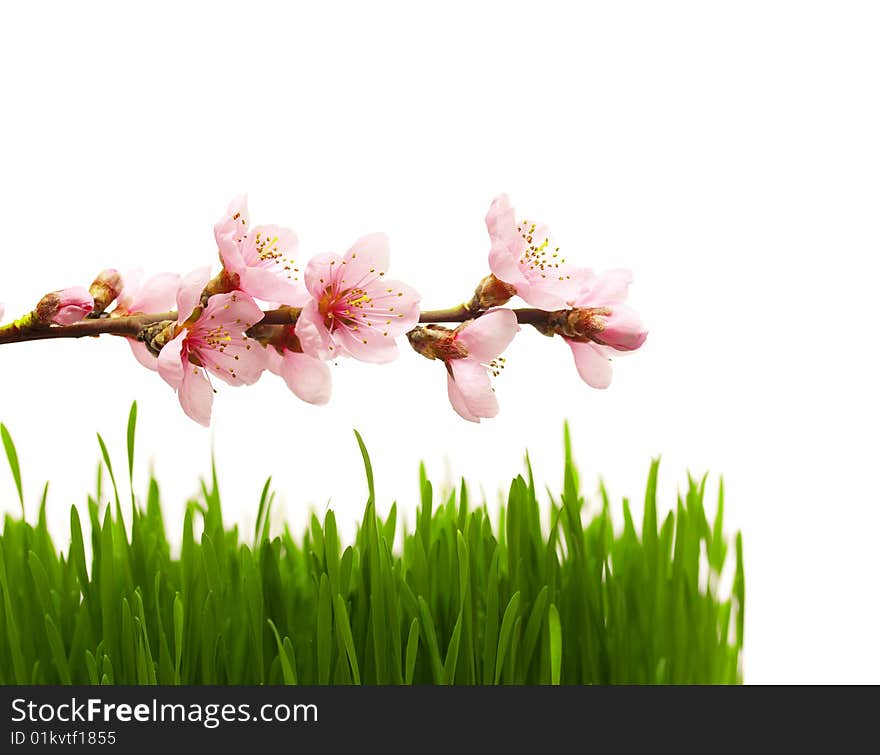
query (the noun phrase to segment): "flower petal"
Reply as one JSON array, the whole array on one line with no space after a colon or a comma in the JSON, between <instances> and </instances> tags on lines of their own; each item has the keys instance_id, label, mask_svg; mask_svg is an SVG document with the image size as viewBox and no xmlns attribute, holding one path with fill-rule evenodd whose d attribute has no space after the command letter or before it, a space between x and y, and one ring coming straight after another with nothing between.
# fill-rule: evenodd
<instances>
[{"instance_id":1,"label":"flower petal","mask_svg":"<svg viewBox=\"0 0 880 755\"><path fill-rule=\"evenodd\" d=\"M193 332L202 335L221 325L227 326L232 333L241 333L259 322L264 316L262 311L253 299L241 290L228 293L215 295L210 297L204 310L192 328Z\"/></svg>"},{"instance_id":2,"label":"flower petal","mask_svg":"<svg viewBox=\"0 0 880 755\"><path fill-rule=\"evenodd\" d=\"M129 312L134 312L131 305L137 303L144 279L144 272L143 268L135 268L122 274L123 287L114 310L122 314ZM177 288L172 294L172 307Z\"/></svg>"},{"instance_id":3,"label":"flower petal","mask_svg":"<svg viewBox=\"0 0 880 755\"><path fill-rule=\"evenodd\" d=\"M452 360L448 363L456 384L462 395L470 413L477 417L488 418L496 416L499 410L497 399L492 389L488 371L474 359L468 358L464 359Z\"/></svg>"},{"instance_id":4,"label":"flower petal","mask_svg":"<svg viewBox=\"0 0 880 755\"><path fill-rule=\"evenodd\" d=\"M451 373L447 371L447 387L449 400L454 410L465 420L476 423L480 423L480 418L473 414L469 409L465 400L464 396L456 382L453 378Z\"/></svg>"},{"instance_id":5,"label":"flower petal","mask_svg":"<svg viewBox=\"0 0 880 755\"><path fill-rule=\"evenodd\" d=\"M171 341L165 344L160 353L157 360L157 369L161 377L175 390L179 389L183 381L184 366L183 361L183 349L187 331L183 331Z\"/></svg>"},{"instance_id":6,"label":"flower petal","mask_svg":"<svg viewBox=\"0 0 880 755\"><path fill-rule=\"evenodd\" d=\"M231 201L224 216L216 223L214 229L216 242L220 245L221 237L231 235L234 240L240 242L248 231L249 225L249 215L247 203L247 194L240 194Z\"/></svg>"},{"instance_id":7,"label":"flower petal","mask_svg":"<svg viewBox=\"0 0 880 755\"><path fill-rule=\"evenodd\" d=\"M311 404L320 405L326 404L329 400L331 392L331 375L328 365L324 362L307 354L285 351L280 373L289 388L298 398Z\"/></svg>"},{"instance_id":8,"label":"flower petal","mask_svg":"<svg viewBox=\"0 0 880 755\"><path fill-rule=\"evenodd\" d=\"M318 309L317 301L312 300L304 306L297 320L295 327L295 333L299 339L304 352L320 359L328 359L338 355L337 350L332 341L330 334Z\"/></svg>"},{"instance_id":9,"label":"flower petal","mask_svg":"<svg viewBox=\"0 0 880 755\"><path fill-rule=\"evenodd\" d=\"M265 355L265 369L276 375L280 376L283 363L283 355L274 347L270 346L268 347L264 347Z\"/></svg>"},{"instance_id":10,"label":"flower petal","mask_svg":"<svg viewBox=\"0 0 880 755\"><path fill-rule=\"evenodd\" d=\"M502 194L494 199L485 218L491 241L489 256L490 271L498 278L512 285L518 286L526 282L518 264L524 250L524 242L518 231L514 211L506 194Z\"/></svg>"},{"instance_id":11,"label":"flower petal","mask_svg":"<svg viewBox=\"0 0 880 755\"><path fill-rule=\"evenodd\" d=\"M218 349L199 350L198 356L206 369L214 375L232 386L251 385L257 382L266 368L267 351L256 341L239 335L227 342L222 350Z\"/></svg>"},{"instance_id":12,"label":"flower petal","mask_svg":"<svg viewBox=\"0 0 880 755\"><path fill-rule=\"evenodd\" d=\"M276 298L282 300L295 294L296 289L302 278L302 266L296 260L298 252L298 240L296 234L290 229L274 225L264 225L252 229L241 245L241 257L245 267L242 273L242 278L247 278L245 272L259 270L263 273L250 277L252 290L243 285L243 290L260 299ZM277 283L272 283L269 273L276 279ZM284 293L276 296L271 291Z\"/></svg>"},{"instance_id":13,"label":"flower petal","mask_svg":"<svg viewBox=\"0 0 880 755\"><path fill-rule=\"evenodd\" d=\"M612 367L610 361L597 344L577 342L565 339L572 350L576 367L581 378L590 386L599 389L607 388L611 384L612 374Z\"/></svg>"},{"instance_id":14,"label":"flower petal","mask_svg":"<svg viewBox=\"0 0 880 755\"><path fill-rule=\"evenodd\" d=\"M77 286L54 292L54 296L57 297L57 308L51 319L52 323L63 326L70 325L80 321L94 310L94 300L90 293L83 287Z\"/></svg>"},{"instance_id":15,"label":"flower petal","mask_svg":"<svg viewBox=\"0 0 880 755\"><path fill-rule=\"evenodd\" d=\"M126 338L128 343L134 356L141 365L153 371L158 371L157 357L147 348L145 343L136 340L132 338Z\"/></svg>"},{"instance_id":16,"label":"flower petal","mask_svg":"<svg viewBox=\"0 0 880 755\"><path fill-rule=\"evenodd\" d=\"M400 335L412 329L419 321L421 296L414 288L400 281L378 279L363 289L370 302L354 308L350 312L359 325L375 329L382 333L386 332L392 337Z\"/></svg>"},{"instance_id":17,"label":"flower petal","mask_svg":"<svg viewBox=\"0 0 880 755\"><path fill-rule=\"evenodd\" d=\"M511 204L509 197L505 192L497 196L492 202L485 218L486 225L491 239L506 239L515 234L516 225L515 212Z\"/></svg>"},{"instance_id":18,"label":"flower petal","mask_svg":"<svg viewBox=\"0 0 880 755\"><path fill-rule=\"evenodd\" d=\"M393 336L391 335L384 336L382 332L375 329L360 329L356 331L343 327L339 327L334 331L332 336L335 342L351 356L362 361L379 364L393 361L399 354L399 350Z\"/></svg>"},{"instance_id":19,"label":"flower petal","mask_svg":"<svg viewBox=\"0 0 880 755\"><path fill-rule=\"evenodd\" d=\"M335 254L325 253L313 257L307 265L304 275L304 279L307 289L314 298L319 299L325 294L327 287L332 285L336 271L341 265L342 258Z\"/></svg>"},{"instance_id":20,"label":"flower petal","mask_svg":"<svg viewBox=\"0 0 880 755\"><path fill-rule=\"evenodd\" d=\"M489 310L474 320L466 323L458 329L456 338L467 346L469 355L479 362L489 362L499 356L508 346L520 328L518 324L516 315L511 309L497 308Z\"/></svg>"},{"instance_id":21,"label":"flower petal","mask_svg":"<svg viewBox=\"0 0 880 755\"><path fill-rule=\"evenodd\" d=\"M262 319L263 313L251 297L240 291L211 296L205 309L190 329L189 345L203 366L216 376L233 385L254 384L266 367L265 349L244 335L247 330Z\"/></svg>"},{"instance_id":22,"label":"flower petal","mask_svg":"<svg viewBox=\"0 0 880 755\"><path fill-rule=\"evenodd\" d=\"M528 283L523 285L517 285L517 293L525 302L533 307L547 311L554 311L571 308L564 296L548 287L533 283Z\"/></svg>"},{"instance_id":23,"label":"flower petal","mask_svg":"<svg viewBox=\"0 0 880 755\"><path fill-rule=\"evenodd\" d=\"M240 274L240 286L241 290L253 297L266 301L272 301L289 306L301 306L309 299L310 295L303 284L286 278L271 268L251 267L245 267Z\"/></svg>"},{"instance_id":24,"label":"flower petal","mask_svg":"<svg viewBox=\"0 0 880 755\"><path fill-rule=\"evenodd\" d=\"M359 238L346 253L342 261L343 267L339 274L339 286L345 288L364 287L366 283L386 274L390 263L390 246L388 236L383 233L372 233Z\"/></svg>"},{"instance_id":25,"label":"flower petal","mask_svg":"<svg viewBox=\"0 0 880 755\"><path fill-rule=\"evenodd\" d=\"M584 282L584 287L577 299L577 306L608 306L624 302L627 297L629 285L633 282L633 273L627 269L612 269L596 275Z\"/></svg>"},{"instance_id":26,"label":"flower petal","mask_svg":"<svg viewBox=\"0 0 880 755\"><path fill-rule=\"evenodd\" d=\"M126 305L129 312L155 313L167 311L175 306L176 293L180 284L180 276L175 273L160 273L153 276L138 286L134 296Z\"/></svg>"},{"instance_id":27,"label":"flower petal","mask_svg":"<svg viewBox=\"0 0 880 755\"><path fill-rule=\"evenodd\" d=\"M211 277L211 267L202 267L190 273L181 280L177 293L178 322L182 323L187 320L199 303L201 294Z\"/></svg>"},{"instance_id":28,"label":"flower petal","mask_svg":"<svg viewBox=\"0 0 880 755\"><path fill-rule=\"evenodd\" d=\"M183 373L182 384L178 392L178 398L181 406L186 414L193 420L206 427L210 426L210 422L214 391L203 370L189 363Z\"/></svg>"},{"instance_id":29,"label":"flower petal","mask_svg":"<svg viewBox=\"0 0 880 755\"><path fill-rule=\"evenodd\" d=\"M624 351L634 351L643 345L647 337L647 331L643 325L639 316L633 309L623 304L611 305L611 314L604 318L605 329L595 336L603 343L617 350Z\"/></svg>"},{"instance_id":30,"label":"flower petal","mask_svg":"<svg viewBox=\"0 0 880 755\"><path fill-rule=\"evenodd\" d=\"M220 259L224 269L228 272L232 274L240 275L246 267L245 261L241 249L241 242L235 240L232 230L227 233L217 236L217 242Z\"/></svg>"}]
</instances>

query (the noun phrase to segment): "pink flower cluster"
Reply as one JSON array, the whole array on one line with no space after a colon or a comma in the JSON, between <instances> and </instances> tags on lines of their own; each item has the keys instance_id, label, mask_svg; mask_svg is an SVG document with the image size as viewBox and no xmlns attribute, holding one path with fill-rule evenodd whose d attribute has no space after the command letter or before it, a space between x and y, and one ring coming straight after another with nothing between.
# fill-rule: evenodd
<instances>
[{"instance_id":1,"label":"pink flower cluster","mask_svg":"<svg viewBox=\"0 0 880 755\"><path fill-rule=\"evenodd\" d=\"M359 238L343 257L327 253L313 258L305 266L298 261L298 240L293 230L273 225L251 227L245 196L235 198L214 230L223 270L222 275L227 291L204 297L212 276L209 268L196 271L181 281L177 294L178 319L171 339L163 346L157 360L159 374L177 391L182 408L193 420L208 426L213 398L210 375L232 385L253 385L266 369L280 376L297 397L312 404L328 403L331 391L331 374L326 362L345 355L368 362L388 362L397 356L396 338L418 323L420 296L411 286L386 278L389 262L389 244L383 233ZM247 333L264 318L257 299L278 306L302 308L294 328L284 328L281 339L271 337L265 344Z\"/></svg>"},{"instance_id":2,"label":"pink flower cluster","mask_svg":"<svg viewBox=\"0 0 880 755\"><path fill-rule=\"evenodd\" d=\"M296 397L313 404L327 404L332 389L329 362L346 356L369 363L389 363L399 355L396 339L405 334L416 351L446 365L448 398L457 414L473 423L498 414L498 403L490 380L504 365L503 353L526 321L549 335L561 335L570 345L578 373L591 387L604 388L611 384L611 355L640 348L648 335L636 313L625 303L632 274L622 269L598 274L570 263L553 241L547 226L534 220L518 220L506 194L494 199L485 218L490 240L488 259L491 275L482 281L460 325L455 330L436 325L417 326L432 317L420 311L420 295L410 285L388 277L390 258L388 238L379 232L360 237L344 255L320 254L303 263L296 233L276 225L252 226L245 195L235 198L213 229L222 269L216 274L207 266L184 277L166 272L146 278L141 270L124 273L106 269L88 289L71 288L45 295L31 316L38 327L70 326L85 320L148 317L137 338L123 331L138 362L159 374L176 392L183 411L198 423L209 426L214 394L212 377L234 386L254 384L266 370L281 377ZM263 323L267 309L293 313L289 321ZM502 308L514 294L539 311Z\"/></svg>"},{"instance_id":3,"label":"pink flower cluster","mask_svg":"<svg viewBox=\"0 0 880 755\"><path fill-rule=\"evenodd\" d=\"M583 309L591 311L593 327L589 337L574 335L563 337L571 348L579 376L593 388L608 388L612 375L611 358L614 354L638 349L646 340L647 332L636 313L624 303L633 277L628 270L613 270L600 274L572 265L553 242L548 227L537 221L517 219L508 197L502 194L492 202L486 217L490 240L489 265L495 278L511 287L522 300L536 308L550 312L562 310ZM475 422L496 416L499 408L488 378L504 364L497 361L519 329L516 316L511 310L493 308L455 330L452 338L457 348L444 348L445 357L440 355L447 367L449 399L455 411L466 420Z\"/></svg>"}]
</instances>

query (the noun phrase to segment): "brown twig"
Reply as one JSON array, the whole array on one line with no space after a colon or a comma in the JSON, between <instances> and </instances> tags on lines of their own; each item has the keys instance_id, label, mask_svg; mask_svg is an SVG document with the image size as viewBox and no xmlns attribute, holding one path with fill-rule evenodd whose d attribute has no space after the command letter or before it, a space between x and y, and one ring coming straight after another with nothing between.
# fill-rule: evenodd
<instances>
[{"instance_id":1,"label":"brown twig","mask_svg":"<svg viewBox=\"0 0 880 755\"><path fill-rule=\"evenodd\" d=\"M21 325L19 321L0 327L0 345L4 344L51 339L93 337L109 335L137 338L147 326L160 322L177 320L177 312L154 313L117 317L105 317L84 320L69 326ZM420 316L419 323L460 323L480 316L481 312L474 312L463 304L453 308L423 311ZM293 307L283 307L266 311L259 325L295 325L301 310ZM554 313L536 309L513 309L519 323L539 326L547 324Z\"/></svg>"}]
</instances>

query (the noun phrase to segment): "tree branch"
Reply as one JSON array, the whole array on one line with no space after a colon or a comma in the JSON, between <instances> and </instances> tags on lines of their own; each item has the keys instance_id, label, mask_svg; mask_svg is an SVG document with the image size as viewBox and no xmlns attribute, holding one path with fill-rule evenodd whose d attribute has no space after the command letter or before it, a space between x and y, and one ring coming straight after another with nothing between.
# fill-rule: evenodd
<instances>
[{"instance_id":1,"label":"tree branch","mask_svg":"<svg viewBox=\"0 0 880 755\"><path fill-rule=\"evenodd\" d=\"M52 339L93 337L108 335L137 338L145 327L160 322L177 320L177 313L172 311L163 313L89 319L68 326L22 325L22 320L0 327L0 345L12 343ZM419 323L461 323L480 316L483 312L473 312L465 304L453 308L423 311L420 316ZM291 307L282 307L264 312L264 318L257 325L291 325L296 323L302 309ZM552 313L537 309L524 308L513 310L520 324L546 325Z\"/></svg>"}]
</instances>

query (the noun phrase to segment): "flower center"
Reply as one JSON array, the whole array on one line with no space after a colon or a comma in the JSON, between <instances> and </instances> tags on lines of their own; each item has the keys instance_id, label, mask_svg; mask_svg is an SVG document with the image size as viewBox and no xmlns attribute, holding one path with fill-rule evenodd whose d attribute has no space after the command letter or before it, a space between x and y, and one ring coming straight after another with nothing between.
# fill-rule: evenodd
<instances>
[{"instance_id":1,"label":"flower center","mask_svg":"<svg viewBox=\"0 0 880 755\"><path fill-rule=\"evenodd\" d=\"M536 223L523 220L518 225L517 229L525 243L519 262L524 271L532 275L538 275L542 278L557 278L561 281L570 279L570 275L566 274L561 266L566 264L566 259L560 256L560 247L551 248L549 234L539 244L535 236L538 227Z\"/></svg>"},{"instance_id":2,"label":"flower center","mask_svg":"<svg viewBox=\"0 0 880 755\"><path fill-rule=\"evenodd\" d=\"M357 329L356 320L362 316L361 310L370 305L373 299L364 288L354 288L341 291L334 290L332 286L327 286L318 303L319 311L324 318L325 325L328 329L332 330L336 322Z\"/></svg>"},{"instance_id":3,"label":"flower center","mask_svg":"<svg viewBox=\"0 0 880 755\"><path fill-rule=\"evenodd\" d=\"M496 378L499 377L506 365L506 359L503 357L498 357L487 364L483 364L484 367L491 372L492 376Z\"/></svg>"},{"instance_id":4,"label":"flower center","mask_svg":"<svg viewBox=\"0 0 880 755\"><path fill-rule=\"evenodd\" d=\"M279 245L279 236L263 236L260 232L256 232L254 242L255 248L260 262L267 266L272 265L277 266L281 266L288 279L298 280L299 269L296 265L295 259L285 256Z\"/></svg>"}]
</instances>

